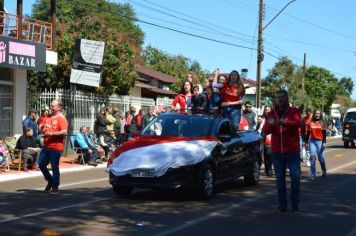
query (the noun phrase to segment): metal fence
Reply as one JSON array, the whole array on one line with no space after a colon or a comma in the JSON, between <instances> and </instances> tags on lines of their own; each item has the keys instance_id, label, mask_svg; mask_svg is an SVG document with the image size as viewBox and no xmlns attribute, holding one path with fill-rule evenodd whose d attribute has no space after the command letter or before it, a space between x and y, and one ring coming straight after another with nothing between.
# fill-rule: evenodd
<instances>
[{"instance_id":1,"label":"metal fence","mask_svg":"<svg viewBox=\"0 0 356 236\"><path fill-rule=\"evenodd\" d=\"M99 112L101 108L108 107L117 108L124 113L129 111L130 106L136 106L137 111L142 108L146 112L148 107L152 106L159 110L170 105L172 101L172 99L165 97L158 97L156 100L152 98L148 98L129 96L120 96L116 95L106 96L100 96L90 93L85 93L81 91L76 91L74 98L73 111L72 109L73 117L72 123L74 133L78 132L80 127L84 126L93 128L97 113ZM42 92L37 102L33 105L28 104L28 109L35 109L40 111L46 107L48 107L53 99L58 99L62 101L63 105L63 113L67 115L70 99L70 90L57 89L59 90L46 90Z\"/></svg>"}]
</instances>

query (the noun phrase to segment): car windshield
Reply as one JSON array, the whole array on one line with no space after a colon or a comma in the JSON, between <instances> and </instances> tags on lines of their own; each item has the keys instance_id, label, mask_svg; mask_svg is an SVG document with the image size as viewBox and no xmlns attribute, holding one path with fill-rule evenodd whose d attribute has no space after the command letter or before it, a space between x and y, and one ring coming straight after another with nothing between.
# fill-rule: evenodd
<instances>
[{"instance_id":1,"label":"car windshield","mask_svg":"<svg viewBox=\"0 0 356 236\"><path fill-rule=\"evenodd\" d=\"M345 116L344 121L349 122L356 122L356 112L347 112Z\"/></svg>"},{"instance_id":2,"label":"car windshield","mask_svg":"<svg viewBox=\"0 0 356 236\"><path fill-rule=\"evenodd\" d=\"M142 130L141 135L146 135L169 136L178 136L191 138L198 137L209 136L209 130L211 125L212 119L208 117L190 116L184 116L162 115L154 118L146 127Z\"/></svg>"}]
</instances>

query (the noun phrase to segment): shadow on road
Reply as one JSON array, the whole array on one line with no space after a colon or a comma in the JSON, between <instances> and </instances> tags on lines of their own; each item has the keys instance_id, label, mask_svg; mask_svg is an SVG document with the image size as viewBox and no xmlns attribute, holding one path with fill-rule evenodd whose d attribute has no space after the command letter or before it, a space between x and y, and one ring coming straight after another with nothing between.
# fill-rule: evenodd
<instances>
[{"instance_id":1,"label":"shadow on road","mask_svg":"<svg viewBox=\"0 0 356 236\"><path fill-rule=\"evenodd\" d=\"M319 177L313 180L303 177L301 189L301 205L302 217L292 219L273 215L270 210L275 206L276 200L274 177L263 178L259 186L247 187L241 179L219 186L213 198L206 201L199 201L193 198L189 191L163 190L136 191L127 198L117 198L110 188L88 188L62 189L59 195L51 196L41 190L25 189L18 189L16 193L0 193L0 226L4 235L38 235L45 229L55 230L64 235L151 235L200 217L208 215L212 212L218 212L222 209L226 209L235 204L245 202L241 207L232 209L216 215L211 219L228 221L233 219L236 226L241 228L240 235L244 235L245 229L253 230L254 235L271 232L281 232L273 235L281 235L287 233L287 228L291 227L296 228L295 232L289 232L289 235L300 235L301 229L314 228L317 222L334 222L330 226L326 223L321 231L326 235L335 235L327 233L333 225L343 222L347 230L349 219L355 219L356 191L352 191L355 181L355 174L330 174L325 178ZM344 235L341 228L339 233ZM246 202L246 198L253 201Z\"/></svg>"}]
</instances>

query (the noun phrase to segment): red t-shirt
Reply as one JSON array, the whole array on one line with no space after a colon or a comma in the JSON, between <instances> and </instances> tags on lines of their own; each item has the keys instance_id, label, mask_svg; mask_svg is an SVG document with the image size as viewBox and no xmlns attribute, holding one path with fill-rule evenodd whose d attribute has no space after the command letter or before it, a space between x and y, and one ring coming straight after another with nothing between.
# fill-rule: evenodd
<instances>
[{"instance_id":1,"label":"red t-shirt","mask_svg":"<svg viewBox=\"0 0 356 236\"><path fill-rule=\"evenodd\" d=\"M311 132L310 137L311 138L319 140L323 140L323 130L325 129L323 129L320 121L314 121L314 122L312 121L308 127L308 130L309 128Z\"/></svg>"},{"instance_id":2,"label":"red t-shirt","mask_svg":"<svg viewBox=\"0 0 356 236\"><path fill-rule=\"evenodd\" d=\"M222 89L221 88L221 93L222 101L225 102L233 102L238 101L242 98L241 97L245 95L244 93L242 94L240 94L237 86L235 85L231 85L227 83L224 83Z\"/></svg>"},{"instance_id":3,"label":"red t-shirt","mask_svg":"<svg viewBox=\"0 0 356 236\"><path fill-rule=\"evenodd\" d=\"M68 126L68 124L66 119L61 113L55 116L50 115L44 119L43 120L41 124L42 125L44 125L43 132L45 134L57 132L65 130L67 130ZM65 137L66 136L63 135L59 136L48 136L44 138L44 146L49 149L62 152L64 149L64 143Z\"/></svg>"}]
</instances>

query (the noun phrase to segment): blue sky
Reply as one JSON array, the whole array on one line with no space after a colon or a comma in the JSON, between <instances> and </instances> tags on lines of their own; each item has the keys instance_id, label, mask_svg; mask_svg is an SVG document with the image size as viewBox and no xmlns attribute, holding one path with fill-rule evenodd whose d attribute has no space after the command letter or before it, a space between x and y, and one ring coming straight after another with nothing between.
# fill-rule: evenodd
<instances>
[{"instance_id":1,"label":"blue sky","mask_svg":"<svg viewBox=\"0 0 356 236\"><path fill-rule=\"evenodd\" d=\"M173 55L181 54L200 63L203 69L212 71L219 66L223 72L229 72L234 69L248 68L248 78L256 79L256 58L258 15L258 8L259 0L111 0L120 3L130 3L134 8L138 19L169 28L234 45L233 46L202 39L167 30L143 23L138 23L145 33L145 45L149 44L161 50ZM354 12L356 8L356 0L296 0L287 7L263 32L265 53L262 68L262 76L265 76L278 60L277 57L286 56L296 64L303 65L303 53L307 54L307 66L314 65L328 69L338 78L345 77L352 77L354 84L352 98L356 101L356 27L354 26L356 19ZM290 0L264 0L265 8L264 26L287 4ZM5 6L10 12L15 12L16 6L16 0L5 0ZM35 0L24 0L24 13L29 13Z\"/></svg>"}]
</instances>

